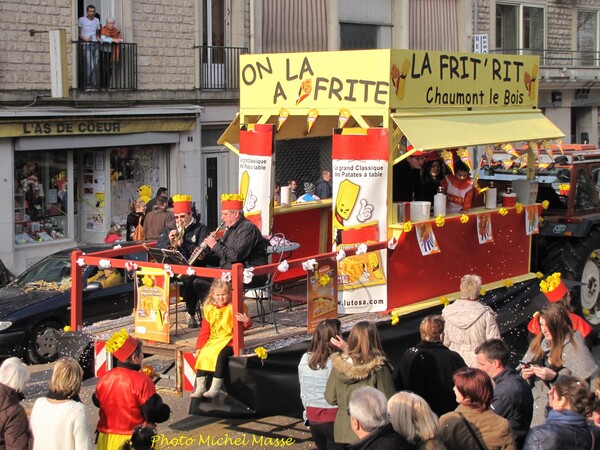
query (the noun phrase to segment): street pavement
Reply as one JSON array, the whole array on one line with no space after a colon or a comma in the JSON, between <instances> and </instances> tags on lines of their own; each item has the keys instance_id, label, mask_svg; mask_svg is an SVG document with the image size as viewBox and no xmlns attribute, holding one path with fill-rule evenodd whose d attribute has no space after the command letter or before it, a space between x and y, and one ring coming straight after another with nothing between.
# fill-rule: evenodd
<instances>
[{"instance_id":1,"label":"street pavement","mask_svg":"<svg viewBox=\"0 0 600 450\"><path fill-rule=\"evenodd\" d=\"M189 415L190 392L186 392L182 397L159 389L159 393L172 410L171 418L166 422L157 426L162 449L227 449L244 448L253 449L286 448L297 450L315 449L308 430L300 419L281 416L253 419L226 419ZM36 399L45 395L52 370L52 364L29 366L31 378L25 390L25 398L23 405L29 415ZM80 397L86 406L89 429L93 437L98 417L98 409L93 405L92 398L97 378L85 380ZM160 367L160 357L154 356L150 361L156 368Z\"/></svg>"}]
</instances>

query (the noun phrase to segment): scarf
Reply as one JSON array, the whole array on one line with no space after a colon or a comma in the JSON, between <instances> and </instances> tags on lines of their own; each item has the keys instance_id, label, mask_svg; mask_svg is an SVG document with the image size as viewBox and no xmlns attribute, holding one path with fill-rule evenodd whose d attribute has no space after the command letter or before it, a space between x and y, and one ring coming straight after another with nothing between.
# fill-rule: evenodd
<instances>
[{"instance_id":1,"label":"scarf","mask_svg":"<svg viewBox=\"0 0 600 450\"><path fill-rule=\"evenodd\" d=\"M121 32L114 26L111 31L106 25L101 28L101 35L109 37L112 39L121 39ZM112 50L112 62L118 62L120 58L120 45L118 44L112 43Z\"/></svg>"}]
</instances>

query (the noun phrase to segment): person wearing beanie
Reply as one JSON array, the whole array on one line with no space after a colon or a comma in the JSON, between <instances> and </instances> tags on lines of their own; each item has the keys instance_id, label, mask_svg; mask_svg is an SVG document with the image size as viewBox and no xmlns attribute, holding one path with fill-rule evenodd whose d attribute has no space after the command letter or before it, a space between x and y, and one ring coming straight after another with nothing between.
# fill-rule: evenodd
<instances>
[{"instance_id":1,"label":"person wearing beanie","mask_svg":"<svg viewBox=\"0 0 600 450\"><path fill-rule=\"evenodd\" d=\"M97 449L102 450L120 449L125 442L130 438L134 429L141 425L161 423L167 421L170 415L170 407L164 403L159 395L151 378L146 374L140 371L143 358L143 354L141 342L128 334L126 330L122 329L112 335L106 344L106 350L114 356L117 360L116 366L101 377L96 386L96 390L92 397L92 401L99 409Z\"/></svg>"},{"instance_id":2,"label":"person wearing beanie","mask_svg":"<svg viewBox=\"0 0 600 450\"><path fill-rule=\"evenodd\" d=\"M173 214L175 219L176 229L165 228L157 243L157 248L169 248L176 249L189 261L195 251L209 234L207 227L204 224L197 222L192 213L192 197L189 195L178 194L173 196ZM188 323L188 328L196 328L199 326L196 314L199 299L203 299L209 291L201 284L195 284L196 276L185 275L180 278L183 284L182 289L182 295L186 305L186 310L189 318ZM205 265L200 256L191 263L195 266L201 266Z\"/></svg>"},{"instance_id":3,"label":"person wearing beanie","mask_svg":"<svg viewBox=\"0 0 600 450\"><path fill-rule=\"evenodd\" d=\"M304 188L305 194L304 194L296 200L299 203L314 201L317 201L321 199L319 197L315 195L315 189L316 189L314 184L309 182L305 182L304 184Z\"/></svg>"}]
</instances>

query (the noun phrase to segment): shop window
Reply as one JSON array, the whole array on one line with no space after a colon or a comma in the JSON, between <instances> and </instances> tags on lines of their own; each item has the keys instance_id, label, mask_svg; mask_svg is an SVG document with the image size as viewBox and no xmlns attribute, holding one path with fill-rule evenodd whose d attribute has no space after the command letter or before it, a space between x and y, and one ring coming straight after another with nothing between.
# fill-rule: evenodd
<instances>
[{"instance_id":1,"label":"shop window","mask_svg":"<svg viewBox=\"0 0 600 450\"><path fill-rule=\"evenodd\" d=\"M67 175L67 153L39 151L33 152L15 152L14 190L14 208L15 240L16 244L23 244L50 241L67 237L67 214L68 210L67 197L68 184Z\"/></svg>"},{"instance_id":2,"label":"shop window","mask_svg":"<svg viewBox=\"0 0 600 450\"><path fill-rule=\"evenodd\" d=\"M578 60L575 65L588 66L593 66L597 64L597 42L598 38L597 33L598 24L597 13L596 11L578 11L577 20L577 40Z\"/></svg>"},{"instance_id":3,"label":"shop window","mask_svg":"<svg viewBox=\"0 0 600 450\"><path fill-rule=\"evenodd\" d=\"M496 36L495 43L496 49L505 51L505 53L512 54L518 53L523 54L533 54L543 56L543 52L545 39L545 27L544 8L521 5L507 4L496 4Z\"/></svg>"}]
</instances>

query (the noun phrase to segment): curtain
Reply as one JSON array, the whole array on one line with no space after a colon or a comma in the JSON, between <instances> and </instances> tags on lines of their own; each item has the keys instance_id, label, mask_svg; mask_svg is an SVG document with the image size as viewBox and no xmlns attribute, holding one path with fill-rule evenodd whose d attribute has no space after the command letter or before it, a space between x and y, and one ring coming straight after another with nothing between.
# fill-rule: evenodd
<instances>
[{"instance_id":1,"label":"curtain","mask_svg":"<svg viewBox=\"0 0 600 450\"><path fill-rule=\"evenodd\" d=\"M409 12L410 18L409 22L410 28L409 48L419 50L450 51L458 51L458 24L456 0L410 0Z\"/></svg>"}]
</instances>

